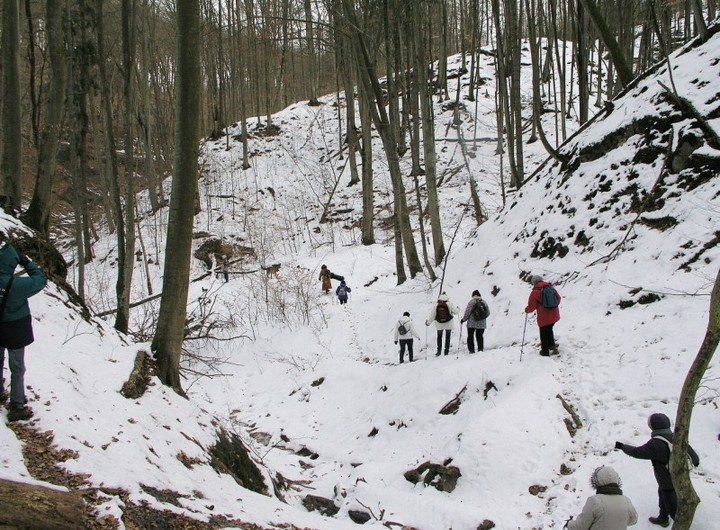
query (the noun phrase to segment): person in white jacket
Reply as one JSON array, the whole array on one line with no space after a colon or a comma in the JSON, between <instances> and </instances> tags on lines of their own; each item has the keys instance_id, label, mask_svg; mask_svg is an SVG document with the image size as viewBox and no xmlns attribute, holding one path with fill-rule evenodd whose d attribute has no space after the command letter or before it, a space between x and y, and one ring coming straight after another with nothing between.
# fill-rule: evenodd
<instances>
[{"instance_id":1,"label":"person in white jacket","mask_svg":"<svg viewBox=\"0 0 720 530\"><path fill-rule=\"evenodd\" d=\"M565 528L572 530L626 530L628 526L636 525L638 518L637 511L628 497L624 496L621 489L621 481L617 472L611 466L601 466L596 468L591 477L591 484L597 493L589 497L586 502L581 514L576 518L572 518L565 524Z\"/></svg>"},{"instance_id":2,"label":"person in white jacket","mask_svg":"<svg viewBox=\"0 0 720 530\"><path fill-rule=\"evenodd\" d=\"M414 327L412 320L410 318L410 313L406 311L398 321L395 328L394 339L395 344L400 344L399 360L400 364L404 362L405 350L407 347L409 362L413 362L413 337L419 340L420 338Z\"/></svg>"},{"instance_id":3,"label":"person in white jacket","mask_svg":"<svg viewBox=\"0 0 720 530\"><path fill-rule=\"evenodd\" d=\"M450 302L447 295L444 291L438 298L438 302L433 308L424 325L429 326L434 321L437 332L437 349L436 356L441 356L442 347L443 333L444 331L445 339L444 355L448 355L450 347L451 332L453 328L453 317L459 314L459 308Z\"/></svg>"}]
</instances>

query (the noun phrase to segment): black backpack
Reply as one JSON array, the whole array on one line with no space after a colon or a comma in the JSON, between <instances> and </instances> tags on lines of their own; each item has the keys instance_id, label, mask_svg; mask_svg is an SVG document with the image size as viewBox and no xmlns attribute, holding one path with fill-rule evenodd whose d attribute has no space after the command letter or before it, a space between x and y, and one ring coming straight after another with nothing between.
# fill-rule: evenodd
<instances>
[{"instance_id":1,"label":"black backpack","mask_svg":"<svg viewBox=\"0 0 720 530\"><path fill-rule=\"evenodd\" d=\"M471 315L473 319L477 321L485 320L489 315L489 309L486 304L483 300L477 300L472 310Z\"/></svg>"},{"instance_id":2,"label":"black backpack","mask_svg":"<svg viewBox=\"0 0 720 530\"><path fill-rule=\"evenodd\" d=\"M408 332L408 330L405 324L400 322L397 323L399 323L398 330L399 335L406 335Z\"/></svg>"},{"instance_id":3,"label":"black backpack","mask_svg":"<svg viewBox=\"0 0 720 530\"><path fill-rule=\"evenodd\" d=\"M436 308L436 315L435 319L437 322L444 323L449 321L452 319L452 315L450 311L446 301L442 300L438 302Z\"/></svg>"}]
</instances>

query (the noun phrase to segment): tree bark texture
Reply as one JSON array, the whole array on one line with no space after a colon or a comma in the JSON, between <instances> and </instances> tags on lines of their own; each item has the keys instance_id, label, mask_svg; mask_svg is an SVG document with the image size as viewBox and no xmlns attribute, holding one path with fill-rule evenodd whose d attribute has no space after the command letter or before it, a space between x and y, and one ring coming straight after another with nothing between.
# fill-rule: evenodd
<instances>
[{"instance_id":1,"label":"tree bark texture","mask_svg":"<svg viewBox=\"0 0 720 530\"><path fill-rule=\"evenodd\" d=\"M177 99L175 139L175 151L166 250L165 256L172 258L165 261L163 291L161 299L157 328L152 344L152 348L157 364L157 375L163 383L182 393L179 367L184 334L190 266L194 210L189 206L194 204L198 174L198 118L200 111L200 95L199 88L201 83L199 53L200 45L199 16L199 0L177 0L177 7Z\"/></svg>"},{"instance_id":2,"label":"tree bark texture","mask_svg":"<svg viewBox=\"0 0 720 530\"><path fill-rule=\"evenodd\" d=\"M21 118L21 99L19 61L20 49L19 32L19 0L5 0L2 16L2 128L2 157L0 161L0 173L3 179L4 208L8 213L19 212L21 208L21 161L22 141Z\"/></svg>"},{"instance_id":3,"label":"tree bark texture","mask_svg":"<svg viewBox=\"0 0 720 530\"><path fill-rule=\"evenodd\" d=\"M681 391L675 423L674 449L671 453L670 466L673 482L678 498L678 509L673 526L673 530L687 530L691 528L697 506L700 500L691 482L688 466L687 449L691 419L697 393L703 378L720 342L720 270L716 277L710 300L709 314L705 337L698 353L687 375Z\"/></svg>"}]
</instances>

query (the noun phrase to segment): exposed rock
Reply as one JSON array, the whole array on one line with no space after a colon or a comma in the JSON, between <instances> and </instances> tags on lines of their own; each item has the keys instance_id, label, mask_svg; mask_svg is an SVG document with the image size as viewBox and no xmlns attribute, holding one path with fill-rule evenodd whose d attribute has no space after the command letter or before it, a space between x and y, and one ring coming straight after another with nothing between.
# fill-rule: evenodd
<instances>
[{"instance_id":1,"label":"exposed rock","mask_svg":"<svg viewBox=\"0 0 720 530\"><path fill-rule=\"evenodd\" d=\"M302 502L304 507L309 511L317 511L323 515L331 517L338 513L339 509L332 500L320 496L310 495L306 495Z\"/></svg>"},{"instance_id":2,"label":"exposed rock","mask_svg":"<svg viewBox=\"0 0 720 530\"><path fill-rule=\"evenodd\" d=\"M537 485L531 485L528 490L531 495L537 496L541 493L545 492L547 490L547 486L539 485L535 484Z\"/></svg>"},{"instance_id":3,"label":"exposed rock","mask_svg":"<svg viewBox=\"0 0 720 530\"><path fill-rule=\"evenodd\" d=\"M477 530L489 530L496 527L495 523L493 521L486 519L477 527Z\"/></svg>"},{"instance_id":4,"label":"exposed rock","mask_svg":"<svg viewBox=\"0 0 720 530\"><path fill-rule=\"evenodd\" d=\"M415 484L421 481L427 486L432 486L441 491L451 493L455 488L458 480L461 475L459 468L454 466L435 464L428 461L423 463L415 469L407 471L404 476L407 480Z\"/></svg>"},{"instance_id":5,"label":"exposed rock","mask_svg":"<svg viewBox=\"0 0 720 530\"><path fill-rule=\"evenodd\" d=\"M248 451L240 438L234 433L222 429L217 432L218 439L215 445L210 448L211 464L218 472L229 474L241 486L255 492L267 495L268 490L262 475L258 467L250 457Z\"/></svg>"},{"instance_id":6,"label":"exposed rock","mask_svg":"<svg viewBox=\"0 0 720 530\"><path fill-rule=\"evenodd\" d=\"M125 398L132 399L137 399L143 396L150 384L152 373L153 362L147 352L140 350L136 355L133 369L128 380L123 385L120 392Z\"/></svg>"},{"instance_id":7,"label":"exposed rock","mask_svg":"<svg viewBox=\"0 0 720 530\"><path fill-rule=\"evenodd\" d=\"M371 519L371 515L365 511L359 510L349 510L348 515L352 521L358 524L363 524L367 522Z\"/></svg>"},{"instance_id":8,"label":"exposed rock","mask_svg":"<svg viewBox=\"0 0 720 530\"><path fill-rule=\"evenodd\" d=\"M216 238L211 238L203 242L200 246L193 254L195 258L203 262L208 269L213 266L213 262L217 263L224 255L227 260L244 256L249 256L254 258L256 255L255 250L251 247L247 247L239 245L235 245L228 243Z\"/></svg>"}]
</instances>

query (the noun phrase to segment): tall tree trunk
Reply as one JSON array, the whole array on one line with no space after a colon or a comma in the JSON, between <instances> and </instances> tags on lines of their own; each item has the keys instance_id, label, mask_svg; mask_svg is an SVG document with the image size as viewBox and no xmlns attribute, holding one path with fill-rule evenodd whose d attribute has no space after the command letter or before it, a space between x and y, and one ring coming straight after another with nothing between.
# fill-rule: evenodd
<instances>
[{"instance_id":1,"label":"tall tree trunk","mask_svg":"<svg viewBox=\"0 0 720 530\"><path fill-rule=\"evenodd\" d=\"M40 133L36 181L32 198L24 219L28 225L47 237L49 232L52 209L51 201L56 159L61 134L66 86L66 57L64 49L64 29L61 3L56 0L46 0L46 33L49 62L48 101L45 107L45 115L43 127Z\"/></svg>"},{"instance_id":2,"label":"tall tree trunk","mask_svg":"<svg viewBox=\"0 0 720 530\"><path fill-rule=\"evenodd\" d=\"M36 45L35 30L31 1L25 0L24 4L28 30L27 33L27 41L28 83L30 104L31 124L31 134L33 146L39 146L40 110L41 104L37 96L36 83L36 76L37 72L36 65L36 55L35 51ZM46 18L49 17L46 10ZM59 10L61 6L56 6Z\"/></svg>"},{"instance_id":3,"label":"tall tree trunk","mask_svg":"<svg viewBox=\"0 0 720 530\"><path fill-rule=\"evenodd\" d=\"M148 187L148 193L152 212L156 212L166 204L162 187L162 183L157 174L155 164L154 124L150 94L150 88L147 83L141 81L150 78L149 65L151 60L150 47L150 39L152 34L151 25L154 18L154 14L145 0L145 14L142 19L144 33L141 44L142 56L139 85L142 98L142 137L144 148L144 174Z\"/></svg>"},{"instance_id":4,"label":"tall tree trunk","mask_svg":"<svg viewBox=\"0 0 720 530\"><path fill-rule=\"evenodd\" d=\"M133 125L135 118L135 92L133 83L135 63L135 26L136 0L122 0L121 12L123 88L124 104L124 152L125 156L124 171L124 212L125 246L120 260L120 248L118 259L118 276L116 286L116 292L118 299L117 311L114 326L120 332L127 333L129 328L130 293L134 266L135 236L134 135Z\"/></svg>"},{"instance_id":5,"label":"tall tree trunk","mask_svg":"<svg viewBox=\"0 0 720 530\"><path fill-rule=\"evenodd\" d=\"M119 176L117 156L117 152L111 103L111 96L107 76L105 61L98 60L98 77L101 105L101 109L104 137L104 151L106 162L103 172L106 178L110 206L115 227L118 255L119 261L125 248L125 236L124 219L122 213L121 195L119 183ZM98 57L105 57L103 13L103 0L95 0L95 12L96 46ZM116 302L119 303L119 297L116 296Z\"/></svg>"},{"instance_id":6,"label":"tall tree trunk","mask_svg":"<svg viewBox=\"0 0 720 530\"><path fill-rule=\"evenodd\" d=\"M2 137L2 157L0 161L0 171L4 184L4 202L1 206L9 213L16 213L20 211L22 205L21 168L22 138L21 123L21 100L19 58L19 0L5 0L2 18Z\"/></svg>"},{"instance_id":7,"label":"tall tree trunk","mask_svg":"<svg viewBox=\"0 0 720 530\"><path fill-rule=\"evenodd\" d=\"M423 147L425 167L425 180L427 189L428 209L430 219L435 265L440 265L446 254L444 245L437 189L437 165L436 161L434 116L432 108L432 101L431 80L427 78L427 65L428 61L425 55L426 46L425 35L422 22L423 15L419 5L415 10L413 33L416 37L415 47L416 51L417 90L420 103L420 113L415 115L415 120L421 119L422 124ZM426 12L429 17L431 12Z\"/></svg>"},{"instance_id":8,"label":"tall tree trunk","mask_svg":"<svg viewBox=\"0 0 720 530\"><path fill-rule=\"evenodd\" d=\"M613 34L594 0L578 0L578 27L581 27L582 19L582 14L581 5L587 10L589 15L599 32L603 42L608 49L617 72L619 80L623 87L628 85L632 81L633 77L632 69L630 65L630 58L625 57ZM586 73L578 71L578 74L584 76ZM579 42L578 44L579 49L583 49Z\"/></svg>"},{"instance_id":9,"label":"tall tree trunk","mask_svg":"<svg viewBox=\"0 0 720 530\"><path fill-rule=\"evenodd\" d=\"M194 212L192 207L196 193L198 173L198 119L200 112L200 87L201 83L199 54L200 44L200 30L199 0L177 0L176 5L177 16L176 89L178 95L176 111L175 147L166 250L165 255L173 259L165 259L162 295L157 327L152 343L152 348L157 364L157 374L161 381L179 393L183 393L179 369L184 332L189 284L193 218Z\"/></svg>"},{"instance_id":10,"label":"tall tree trunk","mask_svg":"<svg viewBox=\"0 0 720 530\"><path fill-rule=\"evenodd\" d=\"M308 54L308 77L309 105L316 106L320 104L317 98L317 89L318 85L316 56L314 40L313 22L311 4L311 0L304 0L305 29Z\"/></svg>"},{"instance_id":11,"label":"tall tree trunk","mask_svg":"<svg viewBox=\"0 0 720 530\"><path fill-rule=\"evenodd\" d=\"M361 151L361 167L363 207L362 216L362 231L361 240L363 245L369 245L374 244L375 240L374 235L374 192L372 158L372 120L370 112L368 96L361 83L358 88L360 95L358 100L361 125L362 144Z\"/></svg>"},{"instance_id":12,"label":"tall tree trunk","mask_svg":"<svg viewBox=\"0 0 720 530\"><path fill-rule=\"evenodd\" d=\"M579 121L582 125L589 119L589 94L587 49L589 45L588 43L587 30L585 23L584 4L584 0L578 0L577 7L576 30L576 41L575 45L576 55L576 64L578 80L578 115Z\"/></svg>"},{"instance_id":13,"label":"tall tree trunk","mask_svg":"<svg viewBox=\"0 0 720 530\"><path fill-rule=\"evenodd\" d=\"M394 215L402 241L411 277L422 271L422 266L420 262L412 232L397 150L396 133L393 126L393 120L388 117L384 104L383 94L365 44L363 36L359 31L353 7L348 0L344 0L345 13L354 31L353 35L354 53L359 65L359 75L364 86L368 99L372 120L381 138L388 162L394 197ZM403 283L406 279L404 267L397 267L398 284ZM396 239L396 257L398 253L398 243Z\"/></svg>"},{"instance_id":14,"label":"tall tree trunk","mask_svg":"<svg viewBox=\"0 0 720 530\"><path fill-rule=\"evenodd\" d=\"M687 459L686 455L689 435L689 430L697 392L720 341L720 272L718 272L711 295L708 322L705 337L698 353L687 375L682 388L676 415L674 439L673 443L674 449L671 453L670 468L672 479L678 498L678 508L672 530L687 530L691 528L697 506L701 502L692 485L690 478Z\"/></svg>"}]
</instances>

